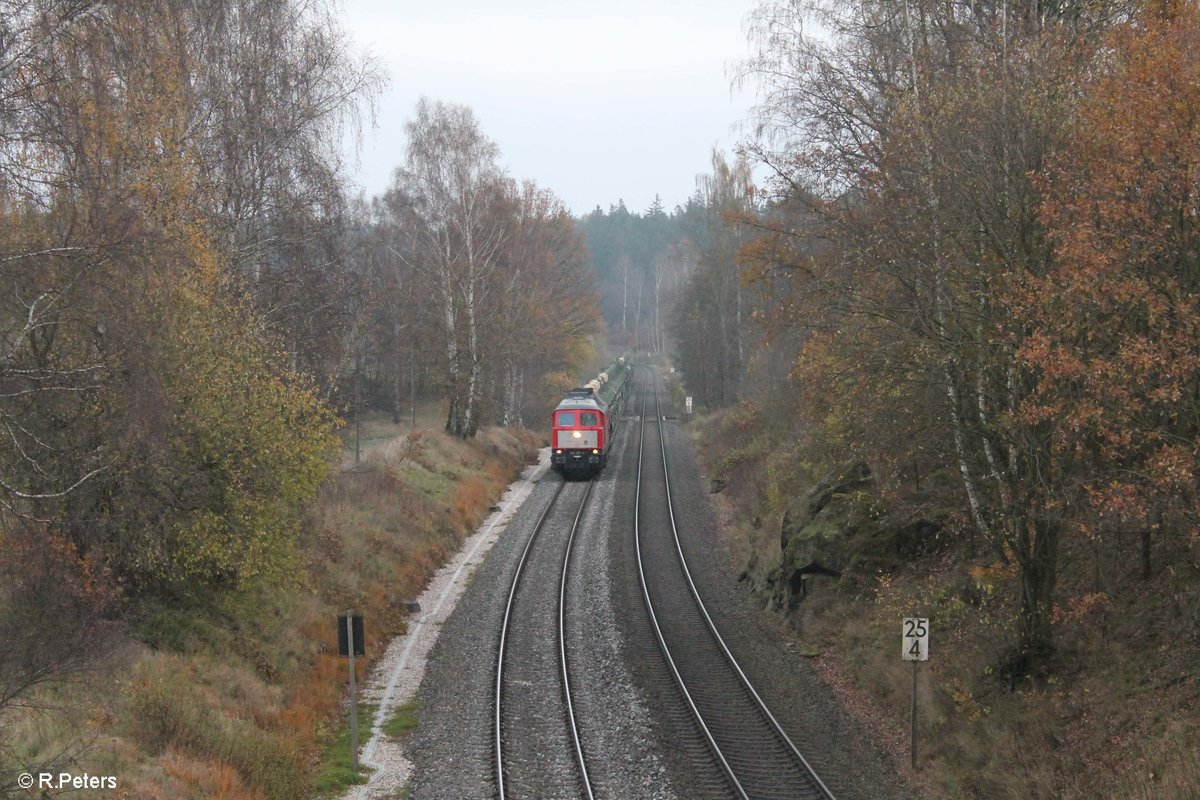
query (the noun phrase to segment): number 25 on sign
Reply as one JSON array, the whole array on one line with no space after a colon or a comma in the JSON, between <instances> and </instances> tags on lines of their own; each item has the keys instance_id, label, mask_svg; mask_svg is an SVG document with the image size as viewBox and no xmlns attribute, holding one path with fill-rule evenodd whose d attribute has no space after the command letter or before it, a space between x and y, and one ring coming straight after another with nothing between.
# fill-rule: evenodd
<instances>
[{"instance_id":1,"label":"number 25 on sign","mask_svg":"<svg viewBox=\"0 0 1200 800\"><path fill-rule=\"evenodd\" d=\"M904 618L903 622L902 645L902 655L904 661L927 661L929 657L929 618Z\"/></svg>"}]
</instances>

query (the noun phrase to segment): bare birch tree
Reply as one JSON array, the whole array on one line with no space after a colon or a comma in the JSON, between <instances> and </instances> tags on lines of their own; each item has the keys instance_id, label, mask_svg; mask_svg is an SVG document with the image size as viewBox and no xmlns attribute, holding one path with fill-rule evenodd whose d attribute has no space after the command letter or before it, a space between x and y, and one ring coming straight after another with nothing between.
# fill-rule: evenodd
<instances>
[{"instance_id":1,"label":"bare birch tree","mask_svg":"<svg viewBox=\"0 0 1200 800\"><path fill-rule=\"evenodd\" d=\"M513 216L512 235L508 237L499 280L502 286L492 340L497 353L500 406L498 418L502 426L524 425L531 405L536 407L541 377L549 372L574 372L587 353L591 338L599 330L598 299L590 271L586 269L586 253L581 235L560 200L553 193L530 182L510 185L509 209ZM547 409L537 406L537 412L544 413Z\"/></svg>"},{"instance_id":2,"label":"bare birch tree","mask_svg":"<svg viewBox=\"0 0 1200 800\"><path fill-rule=\"evenodd\" d=\"M481 337L482 316L493 287L492 280L510 223L496 208L504 192L504 174L497 162L499 150L484 134L469 107L421 99L414 118L407 126L408 140L404 167L397 170L393 190L407 197L413 211L407 252L398 251L424 278L437 299L444 346L445 379L449 396L446 429L454 435L472 437L478 428L485 354Z\"/></svg>"},{"instance_id":3,"label":"bare birch tree","mask_svg":"<svg viewBox=\"0 0 1200 800\"><path fill-rule=\"evenodd\" d=\"M879 418L933 433L947 442L974 526L990 541L997 556L1018 561L1022 592L1018 640L1010 665L1017 674L1042 669L1052 649L1050 624L1065 472L1048 457L1046 431L1012 425L1012 413L1029 393L1030 377L1017 367L994 292L1007 280L1046 272L1053 257L1038 219L1039 191L1032 178L1066 135L1071 81L1089 39L1125 11L1120 3L941 3L910 0L842 4L814 2L764 2L755 14L751 33L759 54L744 65L743 77L763 87L758 154L775 171L777 187L826 221L825 234L839 249L818 273L794 271L812 315L837 315L827 345L840 348L845 374L869 374L898 397L942 397L944 415L919 421L924 404L893 408Z\"/></svg>"},{"instance_id":4,"label":"bare birch tree","mask_svg":"<svg viewBox=\"0 0 1200 800\"><path fill-rule=\"evenodd\" d=\"M752 178L748 164L739 158L730 164L723 153L715 150L712 155L712 173L697 179L698 225L691 233L690 247L695 262L674 311L674 327L685 371L701 373L705 378L697 383L699 400L706 405L725 405L735 400L744 374L746 359L745 337L749 328L749 312L743 290L742 271L738 263L739 250L750 237L745 224L753 214ZM688 260L679 258L687 251L680 249L670 254L683 265Z\"/></svg>"}]
</instances>

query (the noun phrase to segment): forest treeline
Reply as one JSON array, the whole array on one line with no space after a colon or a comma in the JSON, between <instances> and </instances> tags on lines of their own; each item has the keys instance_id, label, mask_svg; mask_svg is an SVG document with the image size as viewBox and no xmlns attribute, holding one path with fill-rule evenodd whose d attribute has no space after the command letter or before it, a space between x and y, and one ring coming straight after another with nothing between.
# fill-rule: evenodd
<instances>
[{"instance_id":1,"label":"forest treeline","mask_svg":"<svg viewBox=\"0 0 1200 800\"><path fill-rule=\"evenodd\" d=\"M469 438L484 424L518 424L541 412L589 356L600 318L580 232L551 191L508 177L470 110L424 99L415 110L389 192L370 201L352 198L342 159L343 142L368 122L385 79L375 62L357 52L339 26L335 4L294 0L135 0L128 2L0 0L0 633L0 714L27 701L32 690L95 657L113 621L136 623L143 607L206 608L248 591L301 581L295 547L304 511L339 453L338 420L359 404L403 414L415 401L448 398L447 430Z\"/></svg>"},{"instance_id":2,"label":"forest treeline","mask_svg":"<svg viewBox=\"0 0 1200 800\"><path fill-rule=\"evenodd\" d=\"M585 214L578 223L587 241L590 263L602 294L600 308L611 340L638 353L673 353L689 373L689 387L700 403L712 409L732 402L738 397L747 359L761 337L761 330L752 323L753 306L735 262L740 248L754 238L751 228L731 222L750 219L757 207L751 170L747 159L713 151L710 172L698 176L696 188L685 204L668 213L658 197L644 213L631 212L623 202Z\"/></svg>"},{"instance_id":3,"label":"forest treeline","mask_svg":"<svg viewBox=\"0 0 1200 800\"><path fill-rule=\"evenodd\" d=\"M1200 187L1200 84L1196 80L1200 10L1190 2L786 2L767 0L750 15L754 55L741 66L741 79L759 84L758 143L743 155L771 171L770 196L755 198L742 189L739 167L720 165L704 182L722 200L708 205L727 221L726 242L702 248L718 268L695 271L671 300L678 360L691 391L718 405L743 400L751 414L773 414L806 463L831 467L864 458L892 492L932 474L952 475L964 520L962 527L1018 576L1019 602L1006 672L1041 675L1054 655L1055 590L1064 543L1125 542L1125 563L1147 579L1167 558L1178 585L1176 604L1200 633L1197 470L1200 453ZM612 323L614 291L608 288L606 312Z\"/></svg>"}]
</instances>

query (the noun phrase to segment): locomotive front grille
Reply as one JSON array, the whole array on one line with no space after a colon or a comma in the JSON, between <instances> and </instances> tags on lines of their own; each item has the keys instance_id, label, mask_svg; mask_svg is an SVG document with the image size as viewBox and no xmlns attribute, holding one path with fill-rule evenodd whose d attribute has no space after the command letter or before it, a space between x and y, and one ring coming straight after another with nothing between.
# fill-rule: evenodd
<instances>
[{"instance_id":1,"label":"locomotive front grille","mask_svg":"<svg viewBox=\"0 0 1200 800\"><path fill-rule=\"evenodd\" d=\"M599 447L599 431L593 430L561 429L555 432L555 448L564 450L585 449L589 451Z\"/></svg>"}]
</instances>

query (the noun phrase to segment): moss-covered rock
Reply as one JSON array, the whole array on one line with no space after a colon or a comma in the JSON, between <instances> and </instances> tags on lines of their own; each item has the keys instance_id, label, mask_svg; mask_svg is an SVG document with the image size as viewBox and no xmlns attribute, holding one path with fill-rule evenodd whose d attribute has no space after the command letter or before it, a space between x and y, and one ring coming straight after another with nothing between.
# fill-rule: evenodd
<instances>
[{"instance_id":1,"label":"moss-covered rock","mask_svg":"<svg viewBox=\"0 0 1200 800\"><path fill-rule=\"evenodd\" d=\"M863 462L856 462L845 467L835 470L802 495L785 510L780 528L780 547L786 558L790 554L803 559L810 556L807 560L820 560L828 566L834 566L830 562L838 557L839 544L845 539L847 532L845 523L861 493L872 485L873 481L869 467Z\"/></svg>"},{"instance_id":2,"label":"moss-covered rock","mask_svg":"<svg viewBox=\"0 0 1200 800\"><path fill-rule=\"evenodd\" d=\"M874 492L874 479L868 464L860 461L844 465L832 471L787 507L780 523L780 561L764 575L762 589L768 598L770 606L786 613L793 611L816 580L841 578L842 573L891 565L931 551L943 526L940 521L889 514Z\"/></svg>"}]
</instances>

